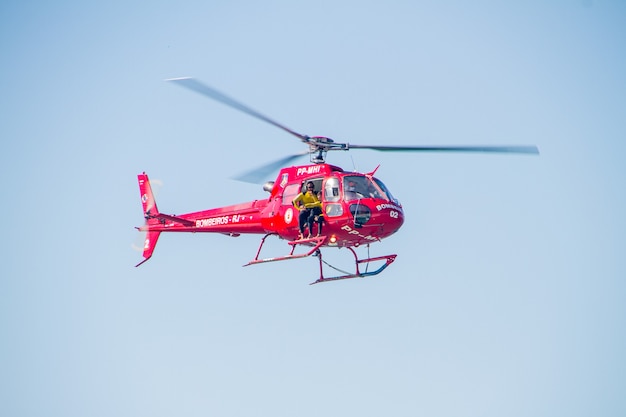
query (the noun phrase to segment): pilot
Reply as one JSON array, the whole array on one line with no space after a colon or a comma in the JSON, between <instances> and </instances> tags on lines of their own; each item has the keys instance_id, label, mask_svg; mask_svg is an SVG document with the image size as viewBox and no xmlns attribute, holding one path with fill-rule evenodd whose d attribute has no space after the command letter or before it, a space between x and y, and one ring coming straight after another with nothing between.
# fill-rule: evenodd
<instances>
[{"instance_id":1,"label":"pilot","mask_svg":"<svg viewBox=\"0 0 626 417\"><path fill-rule=\"evenodd\" d=\"M354 200L359 198L355 183L353 181L349 181L346 187L345 188L345 197L346 201Z\"/></svg>"},{"instance_id":2,"label":"pilot","mask_svg":"<svg viewBox=\"0 0 626 417\"><path fill-rule=\"evenodd\" d=\"M318 231L317 236L320 236L322 231L323 215L321 202L316 192L313 182L309 181L306 185L306 191L299 194L293 199L293 204L296 209L300 211L299 216L300 239L304 238L304 230L306 225L308 225L309 232L307 238L312 237L313 224L317 218L318 226Z\"/></svg>"}]
</instances>

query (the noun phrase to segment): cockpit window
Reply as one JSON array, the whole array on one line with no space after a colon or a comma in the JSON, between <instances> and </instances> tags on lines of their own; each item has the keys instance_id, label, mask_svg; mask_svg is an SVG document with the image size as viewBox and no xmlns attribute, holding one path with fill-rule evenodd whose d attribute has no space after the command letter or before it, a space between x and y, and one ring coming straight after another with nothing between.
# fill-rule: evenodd
<instances>
[{"instance_id":1,"label":"cockpit window","mask_svg":"<svg viewBox=\"0 0 626 417\"><path fill-rule=\"evenodd\" d=\"M372 198L389 199L384 193L384 188L379 187L366 176L346 176L343 179L344 201L350 201L365 198Z\"/></svg>"}]
</instances>

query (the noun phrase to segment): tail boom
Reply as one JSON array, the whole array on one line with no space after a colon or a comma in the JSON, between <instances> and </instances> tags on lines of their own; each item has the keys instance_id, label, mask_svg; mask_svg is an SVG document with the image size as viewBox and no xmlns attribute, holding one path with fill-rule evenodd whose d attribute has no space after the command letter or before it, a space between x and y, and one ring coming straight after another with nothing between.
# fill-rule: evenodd
<instances>
[{"instance_id":1,"label":"tail boom","mask_svg":"<svg viewBox=\"0 0 626 417\"><path fill-rule=\"evenodd\" d=\"M268 205L268 200L259 200L201 211L178 215L159 213L148 176L145 172L138 175L138 181L143 212L145 220L145 225L136 228L141 232L147 232L144 242L143 253L144 260L135 266L140 265L147 261L152 255L160 234L166 232L218 233L230 236L238 236L242 234L259 234L268 233L262 218L262 214Z\"/></svg>"}]
</instances>

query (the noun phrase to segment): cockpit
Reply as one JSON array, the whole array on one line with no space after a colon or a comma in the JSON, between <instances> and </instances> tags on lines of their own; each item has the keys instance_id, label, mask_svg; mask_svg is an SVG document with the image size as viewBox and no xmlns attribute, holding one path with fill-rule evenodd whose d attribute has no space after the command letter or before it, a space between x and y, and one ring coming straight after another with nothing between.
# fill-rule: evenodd
<instances>
[{"instance_id":1,"label":"cockpit","mask_svg":"<svg viewBox=\"0 0 626 417\"><path fill-rule=\"evenodd\" d=\"M369 210L366 206L359 204L360 200L367 199L381 199L399 205L398 201L393 197L385 185L379 180L375 178L363 175L346 175L339 177L327 177L323 183L320 178L319 186L316 184L316 190L323 190L322 202L325 208L325 214L329 217L333 217L342 215L344 211L344 206L341 202L350 203L345 207L349 208L352 215L363 223L367 222L369 218Z\"/></svg>"},{"instance_id":2,"label":"cockpit","mask_svg":"<svg viewBox=\"0 0 626 417\"><path fill-rule=\"evenodd\" d=\"M301 192L306 192L305 184L312 181L316 193L320 193L320 199L323 205L325 214L329 218L341 216L347 209L354 217L357 224L364 224L368 222L371 212L369 207L371 203L365 204L364 200L385 200L375 204L385 204L385 201L400 207L399 202L394 198L383 182L372 176L360 174L325 176L309 178L301 183L293 183L286 186L282 195L282 206L291 206L294 198Z\"/></svg>"}]
</instances>

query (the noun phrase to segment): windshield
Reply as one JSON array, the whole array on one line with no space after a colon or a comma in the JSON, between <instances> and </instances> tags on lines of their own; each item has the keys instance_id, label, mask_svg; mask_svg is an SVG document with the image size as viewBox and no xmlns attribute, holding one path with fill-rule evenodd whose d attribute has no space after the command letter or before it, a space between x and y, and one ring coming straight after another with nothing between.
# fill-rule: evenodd
<instances>
[{"instance_id":1,"label":"windshield","mask_svg":"<svg viewBox=\"0 0 626 417\"><path fill-rule=\"evenodd\" d=\"M388 189L383 183L383 182L376 178L373 178L373 179L381 190L387 197L387 199L396 203L398 203L398 202L392 195Z\"/></svg>"}]
</instances>

